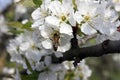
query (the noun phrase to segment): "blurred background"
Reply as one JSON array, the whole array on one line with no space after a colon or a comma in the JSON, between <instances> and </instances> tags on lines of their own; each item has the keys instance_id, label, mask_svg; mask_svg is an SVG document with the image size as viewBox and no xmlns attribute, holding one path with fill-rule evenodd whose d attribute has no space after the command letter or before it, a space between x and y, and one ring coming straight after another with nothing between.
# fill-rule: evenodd
<instances>
[{"instance_id":1,"label":"blurred background","mask_svg":"<svg viewBox=\"0 0 120 80\"><path fill-rule=\"evenodd\" d=\"M10 62L10 57L6 50L6 47L4 46L8 45L9 40L15 37L16 35L12 34L14 33L19 34L20 32L15 30L17 29L13 27L9 25L8 26L9 22L16 21L22 22L22 20L26 19L30 20L31 18L31 13L35 8L36 7L32 1L33 0L0 0L0 80L12 80L12 75L13 75L15 70L14 69L15 64ZM91 80L120 80L120 55L118 54L114 54L116 55L106 55L101 57L93 58L87 58L87 63L92 70L92 76L88 79ZM118 0L119 2L114 4L116 6L115 8L118 12L119 15L120 4L120 1ZM8 73L12 74L10 75Z\"/></svg>"}]
</instances>

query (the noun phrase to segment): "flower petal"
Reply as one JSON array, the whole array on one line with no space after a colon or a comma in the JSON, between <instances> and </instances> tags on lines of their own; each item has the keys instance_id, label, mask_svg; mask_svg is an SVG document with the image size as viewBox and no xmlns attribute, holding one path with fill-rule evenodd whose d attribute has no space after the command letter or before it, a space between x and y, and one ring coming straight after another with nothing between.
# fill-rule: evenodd
<instances>
[{"instance_id":1,"label":"flower petal","mask_svg":"<svg viewBox=\"0 0 120 80\"><path fill-rule=\"evenodd\" d=\"M60 33L69 34L67 35L72 35L72 31L73 33L72 29L73 28L69 25L63 22L63 23L60 24Z\"/></svg>"},{"instance_id":2,"label":"flower petal","mask_svg":"<svg viewBox=\"0 0 120 80\"><path fill-rule=\"evenodd\" d=\"M74 13L72 14L71 12L69 21L72 26L76 26L76 22L74 17Z\"/></svg>"},{"instance_id":3,"label":"flower petal","mask_svg":"<svg viewBox=\"0 0 120 80\"><path fill-rule=\"evenodd\" d=\"M98 32L87 23L84 24L82 24L81 29L82 32L88 35L90 35Z\"/></svg>"},{"instance_id":4,"label":"flower petal","mask_svg":"<svg viewBox=\"0 0 120 80\"><path fill-rule=\"evenodd\" d=\"M40 8L37 8L36 11L35 9L31 15L34 20L38 20L40 17Z\"/></svg>"},{"instance_id":5,"label":"flower petal","mask_svg":"<svg viewBox=\"0 0 120 80\"><path fill-rule=\"evenodd\" d=\"M43 24L44 23L44 19L40 19L36 21L32 24L32 28L36 28Z\"/></svg>"},{"instance_id":6,"label":"flower petal","mask_svg":"<svg viewBox=\"0 0 120 80\"><path fill-rule=\"evenodd\" d=\"M46 40L41 42L42 46L46 49L52 49L52 41L48 39Z\"/></svg>"},{"instance_id":7,"label":"flower petal","mask_svg":"<svg viewBox=\"0 0 120 80\"><path fill-rule=\"evenodd\" d=\"M80 24L83 19L83 18L79 12L77 11L74 16L74 17L78 24Z\"/></svg>"},{"instance_id":8,"label":"flower petal","mask_svg":"<svg viewBox=\"0 0 120 80\"><path fill-rule=\"evenodd\" d=\"M49 24L56 26L58 26L59 28L60 19L56 18L58 17L53 16L49 16L45 18L45 21Z\"/></svg>"},{"instance_id":9,"label":"flower petal","mask_svg":"<svg viewBox=\"0 0 120 80\"><path fill-rule=\"evenodd\" d=\"M60 9L61 3L58 1L52 1L50 5L49 6L50 11L51 10L53 15L60 15L61 13L61 7Z\"/></svg>"},{"instance_id":10,"label":"flower petal","mask_svg":"<svg viewBox=\"0 0 120 80\"><path fill-rule=\"evenodd\" d=\"M70 41L72 37L66 34L62 34L60 38L60 47L59 45L57 51L64 52L70 49L71 46Z\"/></svg>"},{"instance_id":11,"label":"flower petal","mask_svg":"<svg viewBox=\"0 0 120 80\"><path fill-rule=\"evenodd\" d=\"M48 25L43 25L39 27L40 32L43 37L45 38L49 38L52 32L53 32L52 28L47 26Z\"/></svg>"},{"instance_id":12,"label":"flower petal","mask_svg":"<svg viewBox=\"0 0 120 80\"><path fill-rule=\"evenodd\" d=\"M70 43L66 43L66 45L60 46L59 45L57 51L64 52L70 49L70 45L72 45Z\"/></svg>"}]
</instances>

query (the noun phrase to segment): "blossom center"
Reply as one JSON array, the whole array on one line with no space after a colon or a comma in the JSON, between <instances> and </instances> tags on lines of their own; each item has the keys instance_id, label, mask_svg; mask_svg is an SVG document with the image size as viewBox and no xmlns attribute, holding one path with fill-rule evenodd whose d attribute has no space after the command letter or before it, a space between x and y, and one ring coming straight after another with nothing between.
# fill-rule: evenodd
<instances>
[{"instance_id":1,"label":"blossom center","mask_svg":"<svg viewBox=\"0 0 120 80\"><path fill-rule=\"evenodd\" d=\"M88 15L86 16L84 16L84 20L86 21L90 21L90 16Z\"/></svg>"},{"instance_id":2,"label":"blossom center","mask_svg":"<svg viewBox=\"0 0 120 80\"><path fill-rule=\"evenodd\" d=\"M67 18L65 16L61 16L61 19L62 21L66 21Z\"/></svg>"},{"instance_id":3,"label":"blossom center","mask_svg":"<svg viewBox=\"0 0 120 80\"><path fill-rule=\"evenodd\" d=\"M31 48L34 49L35 49L35 44L33 44L35 43L31 44Z\"/></svg>"}]
</instances>

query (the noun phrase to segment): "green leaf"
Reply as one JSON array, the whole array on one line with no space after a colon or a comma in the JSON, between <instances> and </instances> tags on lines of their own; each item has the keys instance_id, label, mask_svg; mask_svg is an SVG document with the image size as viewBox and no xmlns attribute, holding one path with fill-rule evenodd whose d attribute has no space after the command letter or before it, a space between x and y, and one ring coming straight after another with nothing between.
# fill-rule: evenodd
<instances>
[{"instance_id":1,"label":"green leaf","mask_svg":"<svg viewBox=\"0 0 120 80\"><path fill-rule=\"evenodd\" d=\"M20 34L25 32L22 30L10 30L9 32L13 33L14 34Z\"/></svg>"},{"instance_id":2,"label":"green leaf","mask_svg":"<svg viewBox=\"0 0 120 80\"><path fill-rule=\"evenodd\" d=\"M62 4L62 0L58 0L61 2Z\"/></svg>"},{"instance_id":3,"label":"green leaf","mask_svg":"<svg viewBox=\"0 0 120 80\"><path fill-rule=\"evenodd\" d=\"M22 29L31 30L32 30L31 27L32 22L28 22L22 26Z\"/></svg>"},{"instance_id":4,"label":"green leaf","mask_svg":"<svg viewBox=\"0 0 120 80\"><path fill-rule=\"evenodd\" d=\"M72 1L75 11L77 10L76 0L72 0Z\"/></svg>"},{"instance_id":5,"label":"green leaf","mask_svg":"<svg viewBox=\"0 0 120 80\"><path fill-rule=\"evenodd\" d=\"M35 7L36 6L33 2L33 0L21 0L19 3L26 7Z\"/></svg>"},{"instance_id":6,"label":"green leaf","mask_svg":"<svg viewBox=\"0 0 120 80\"><path fill-rule=\"evenodd\" d=\"M32 73L33 71L33 70L28 60L25 56L22 55L23 59L24 58L28 68Z\"/></svg>"},{"instance_id":7,"label":"green leaf","mask_svg":"<svg viewBox=\"0 0 120 80\"><path fill-rule=\"evenodd\" d=\"M41 6L42 2L42 0L33 0L33 3L37 6Z\"/></svg>"},{"instance_id":8,"label":"green leaf","mask_svg":"<svg viewBox=\"0 0 120 80\"><path fill-rule=\"evenodd\" d=\"M23 29L27 30L32 31L32 30L31 26L32 22L28 22L25 24L19 23L21 22L14 21L13 22L9 22L8 25L14 28L18 29L22 29L25 30Z\"/></svg>"},{"instance_id":9,"label":"green leaf","mask_svg":"<svg viewBox=\"0 0 120 80\"><path fill-rule=\"evenodd\" d=\"M87 42L91 44L96 44L96 42L95 38L92 38Z\"/></svg>"},{"instance_id":10,"label":"green leaf","mask_svg":"<svg viewBox=\"0 0 120 80\"><path fill-rule=\"evenodd\" d=\"M15 28L22 28L23 24L19 22L15 21L11 22L8 22L8 25Z\"/></svg>"},{"instance_id":11,"label":"green leaf","mask_svg":"<svg viewBox=\"0 0 120 80\"><path fill-rule=\"evenodd\" d=\"M37 80L39 75L39 73L35 71L33 72L31 73L33 74L27 75L21 75L21 80Z\"/></svg>"}]
</instances>

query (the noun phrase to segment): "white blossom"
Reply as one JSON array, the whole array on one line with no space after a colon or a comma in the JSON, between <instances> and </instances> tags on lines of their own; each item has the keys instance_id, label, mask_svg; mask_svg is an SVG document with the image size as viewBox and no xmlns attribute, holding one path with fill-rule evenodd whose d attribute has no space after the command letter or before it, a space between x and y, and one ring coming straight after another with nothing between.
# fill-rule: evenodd
<instances>
[{"instance_id":1,"label":"white blossom","mask_svg":"<svg viewBox=\"0 0 120 80\"><path fill-rule=\"evenodd\" d=\"M85 63L85 60L81 60L83 61L80 61L80 64L79 62L76 70L75 73L79 78L79 75L82 79L83 80L87 80L88 78L89 77L90 77L92 72L89 68Z\"/></svg>"},{"instance_id":2,"label":"white blossom","mask_svg":"<svg viewBox=\"0 0 120 80\"><path fill-rule=\"evenodd\" d=\"M61 27L60 28L56 26L45 25L40 28L39 27L42 36L46 39L41 42L44 48L49 49L53 49L53 45L58 44L57 52L58 51L62 52L66 52L65 51L70 49L70 40L72 37L72 28L68 25L64 23L61 23ZM56 37L58 41L56 42L58 43L54 43L54 37L56 40ZM66 30L67 28L67 32ZM46 45L47 44L49 45Z\"/></svg>"},{"instance_id":3,"label":"white blossom","mask_svg":"<svg viewBox=\"0 0 120 80\"><path fill-rule=\"evenodd\" d=\"M39 80L57 80L58 78L57 79L57 74L61 73L59 71L65 72L64 71L61 64L57 64L56 66L56 64L52 64L51 61L51 57L50 56L46 56L44 62L46 66L45 65L46 69L44 69L44 72L40 73L38 79ZM61 75L61 78L59 75L60 80L63 80L64 78L65 77ZM65 74L64 73L64 75L65 75Z\"/></svg>"},{"instance_id":4,"label":"white blossom","mask_svg":"<svg viewBox=\"0 0 120 80\"><path fill-rule=\"evenodd\" d=\"M42 5L40 5L42 6L33 11L33 13L31 15L34 21L33 25L32 23L32 28L36 28L41 26L44 25L45 18L46 18L49 13L48 6L50 2L50 0L44 0Z\"/></svg>"}]
</instances>

